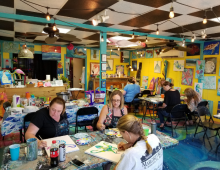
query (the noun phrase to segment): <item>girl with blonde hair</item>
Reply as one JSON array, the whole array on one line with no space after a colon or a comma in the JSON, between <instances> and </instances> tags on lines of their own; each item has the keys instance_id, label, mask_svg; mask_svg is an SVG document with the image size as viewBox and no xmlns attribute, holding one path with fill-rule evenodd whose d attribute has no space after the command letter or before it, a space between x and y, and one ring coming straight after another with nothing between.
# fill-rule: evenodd
<instances>
[{"instance_id":1,"label":"girl with blonde hair","mask_svg":"<svg viewBox=\"0 0 220 170\"><path fill-rule=\"evenodd\" d=\"M122 155L120 160L114 169L117 170L136 170L155 169L162 170L163 166L163 150L159 140L157 136L153 134L151 134L147 136L145 136L143 128L140 120L136 117L132 115L126 115L122 117L121 117L118 122L117 127L123 137L128 143L122 143L122 142L118 144L118 149L121 150L125 150L125 151ZM154 158L157 157L157 159Z\"/></svg>"}]
</instances>

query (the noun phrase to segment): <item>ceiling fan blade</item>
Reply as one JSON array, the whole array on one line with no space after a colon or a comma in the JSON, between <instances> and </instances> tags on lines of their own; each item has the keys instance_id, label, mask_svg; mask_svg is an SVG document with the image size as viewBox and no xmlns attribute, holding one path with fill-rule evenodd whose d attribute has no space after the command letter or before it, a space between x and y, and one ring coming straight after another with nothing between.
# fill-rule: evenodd
<instances>
[{"instance_id":1,"label":"ceiling fan blade","mask_svg":"<svg viewBox=\"0 0 220 170\"><path fill-rule=\"evenodd\" d=\"M166 46L167 42L160 42L158 43L150 44L146 44L149 46L153 46L164 45L165 44Z\"/></svg>"},{"instance_id":2,"label":"ceiling fan blade","mask_svg":"<svg viewBox=\"0 0 220 170\"><path fill-rule=\"evenodd\" d=\"M59 38L64 40L72 42L72 41L77 42L83 41L75 36L76 35L66 34L59 33L57 34L56 34Z\"/></svg>"},{"instance_id":3,"label":"ceiling fan blade","mask_svg":"<svg viewBox=\"0 0 220 170\"><path fill-rule=\"evenodd\" d=\"M56 42L57 38L58 37L47 37L45 40L46 43L48 44L52 44Z\"/></svg>"},{"instance_id":4,"label":"ceiling fan blade","mask_svg":"<svg viewBox=\"0 0 220 170\"><path fill-rule=\"evenodd\" d=\"M170 51L172 48L172 47L168 47L162 50L163 53Z\"/></svg>"},{"instance_id":5,"label":"ceiling fan blade","mask_svg":"<svg viewBox=\"0 0 220 170\"><path fill-rule=\"evenodd\" d=\"M183 47L179 46L175 46L177 47L173 47L177 50L182 51L188 51L188 52L192 50L192 48Z\"/></svg>"},{"instance_id":6,"label":"ceiling fan blade","mask_svg":"<svg viewBox=\"0 0 220 170\"><path fill-rule=\"evenodd\" d=\"M48 35L43 33L37 32L28 32L25 34L30 34L40 36L45 36Z\"/></svg>"}]
</instances>

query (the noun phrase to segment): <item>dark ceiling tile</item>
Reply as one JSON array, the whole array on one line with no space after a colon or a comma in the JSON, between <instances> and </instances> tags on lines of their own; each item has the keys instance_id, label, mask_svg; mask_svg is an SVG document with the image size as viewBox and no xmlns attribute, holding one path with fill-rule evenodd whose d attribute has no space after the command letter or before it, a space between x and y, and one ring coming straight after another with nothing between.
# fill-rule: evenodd
<instances>
[{"instance_id":1,"label":"dark ceiling tile","mask_svg":"<svg viewBox=\"0 0 220 170\"><path fill-rule=\"evenodd\" d=\"M8 37L0 36L0 40L10 41L14 41L14 38L12 37Z\"/></svg>"},{"instance_id":2,"label":"dark ceiling tile","mask_svg":"<svg viewBox=\"0 0 220 170\"><path fill-rule=\"evenodd\" d=\"M73 30L75 30L89 32L99 32L96 30L89 29L83 28L78 27Z\"/></svg>"},{"instance_id":3,"label":"dark ceiling tile","mask_svg":"<svg viewBox=\"0 0 220 170\"><path fill-rule=\"evenodd\" d=\"M68 41L60 38L56 41L58 42L69 43L72 41Z\"/></svg>"},{"instance_id":4,"label":"dark ceiling tile","mask_svg":"<svg viewBox=\"0 0 220 170\"><path fill-rule=\"evenodd\" d=\"M84 38L82 39L90 40L99 41L100 39L100 34L96 33L98 34L94 34ZM110 38L112 36L108 35L107 34L107 38Z\"/></svg>"},{"instance_id":5,"label":"dark ceiling tile","mask_svg":"<svg viewBox=\"0 0 220 170\"><path fill-rule=\"evenodd\" d=\"M38 22L33 22L25 20L15 20L16 22L27 23L28 24L41 25L45 26L47 24Z\"/></svg>"},{"instance_id":6,"label":"dark ceiling tile","mask_svg":"<svg viewBox=\"0 0 220 170\"><path fill-rule=\"evenodd\" d=\"M115 24L103 23L99 23L98 26L106 27L110 27L111 26ZM94 25L92 23L92 22L93 21L87 21L82 24Z\"/></svg>"},{"instance_id":7,"label":"dark ceiling tile","mask_svg":"<svg viewBox=\"0 0 220 170\"><path fill-rule=\"evenodd\" d=\"M220 16L220 5L218 6L213 7L213 9L214 13L212 11L206 11L207 20L208 19L216 18L217 17L213 14L215 13L217 16ZM191 15L197 17L204 18L205 14L205 11L203 10L201 11L199 11L188 14L189 15Z\"/></svg>"},{"instance_id":8,"label":"dark ceiling tile","mask_svg":"<svg viewBox=\"0 0 220 170\"><path fill-rule=\"evenodd\" d=\"M220 33L215 33L211 34L208 34L208 37L214 37L212 38L216 37L220 37Z\"/></svg>"},{"instance_id":9,"label":"dark ceiling tile","mask_svg":"<svg viewBox=\"0 0 220 170\"><path fill-rule=\"evenodd\" d=\"M24 33L19 32L15 32L15 38L18 38L25 39L26 36L26 39L34 39L38 36L34 35L28 35Z\"/></svg>"},{"instance_id":10,"label":"dark ceiling tile","mask_svg":"<svg viewBox=\"0 0 220 170\"><path fill-rule=\"evenodd\" d=\"M151 11L142 15L132 19L119 24L119 25L123 25L133 27L142 27L156 23L162 21L169 19L169 13L168 11L164 11L156 9L156 10ZM180 14L175 13L175 17L180 16Z\"/></svg>"},{"instance_id":11,"label":"dark ceiling tile","mask_svg":"<svg viewBox=\"0 0 220 170\"><path fill-rule=\"evenodd\" d=\"M35 40L34 39L33 43L41 43L45 44L45 41Z\"/></svg>"},{"instance_id":12,"label":"dark ceiling tile","mask_svg":"<svg viewBox=\"0 0 220 170\"><path fill-rule=\"evenodd\" d=\"M84 46L86 44L81 44L71 43L75 46Z\"/></svg>"},{"instance_id":13,"label":"dark ceiling tile","mask_svg":"<svg viewBox=\"0 0 220 170\"><path fill-rule=\"evenodd\" d=\"M145 40L135 39L136 38L128 40L129 41L134 42L143 41Z\"/></svg>"},{"instance_id":14,"label":"dark ceiling tile","mask_svg":"<svg viewBox=\"0 0 220 170\"><path fill-rule=\"evenodd\" d=\"M165 32L176 33L180 33L194 31L208 28L212 27L219 26L219 23L212 21L208 21L207 24L203 24L202 21L200 22L195 23L191 24L182 26L185 28L183 30L182 27L175 28L167 30L162 30Z\"/></svg>"},{"instance_id":15,"label":"dark ceiling tile","mask_svg":"<svg viewBox=\"0 0 220 170\"><path fill-rule=\"evenodd\" d=\"M165 5L172 2L171 0L125 0L125 1L134 3L142 5L149 6L157 8L161 6Z\"/></svg>"},{"instance_id":16,"label":"dark ceiling tile","mask_svg":"<svg viewBox=\"0 0 220 170\"><path fill-rule=\"evenodd\" d=\"M16 9L16 14L30 16L36 17L45 18L45 14L43 13L32 12L23 10ZM52 18L52 15L51 16Z\"/></svg>"},{"instance_id":17,"label":"dark ceiling tile","mask_svg":"<svg viewBox=\"0 0 220 170\"><path fill-rule=\"evenodd\" d=\"M155 32L155 30L141 29L135 29L132 31L144 33L148 33Z\"/></svg>"},{"instance_id":18,"label":"dark ceiling tile","mask_svg":"<svg viewBox=\"0 0 220 170\"><path fill-rule=\"evenodd\" d=\"M86 44L89 45L100 45L100 42L93 42L95 43Z\"/></svg>"},{"instance_id":19,"label":"dark ceiling tile","mask_svg":"<svg viewBox=\"0 0 220 170\"><path fill-rule=\"evenodd\" d=\"M57 14L58 15L70 17L84 19L88 19L92 17L105 9L118 2L118 0L94 0L96 1L90 0L80 0L76 1L72 0L68 0L66 4L63 7ZM71 7L71 10L67 10L70 9Z\"/></svg>"},{"instance_id":20,"label":"dark ceiling tile","mask_svg":"<svg viewBox=\"0 0 220 170\"><path fill-rule=\"evenodd\" d=\"M0 29L5 30L14 31L14 22L2 20L0 20Z\"/></svg>"},{"instance_id":21,"label":"dark ceiling tile","mask_svg":"<svg viewBox=\"0 0 220 170\"><path fill-rule=\"evenodd\" d=\"M0 0L0 6L4 6L14 8L14 0Z\"/></svg>"}]
</instances>

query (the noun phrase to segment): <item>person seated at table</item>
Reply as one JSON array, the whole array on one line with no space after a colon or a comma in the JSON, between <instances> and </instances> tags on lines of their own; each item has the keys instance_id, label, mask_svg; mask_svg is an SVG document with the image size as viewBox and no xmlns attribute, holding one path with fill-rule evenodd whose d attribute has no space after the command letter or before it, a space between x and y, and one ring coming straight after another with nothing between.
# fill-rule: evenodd
<instances>
[{"instance_id":1,"label":"person seated at table","mask_svg":"<svg viewBox=\"0 0 220 170\"><path fill-rule=\"evenodd\" d=\"M124 107L124 98L122 93L120 90L116 90L112 92L109 99L109 104L104 106L103 107L100 114L99 119L96 125L97 129L99 130L103 130L107 128L115 128L117 124L119 118L127 114L127 109L128 108Z\"/></svg>"},{"instance_id":2,"label":"person seated at table","mask_svg":"<svg viewBox=\"0 0 220 170\"><path fill-rule=\"evenodd\" d=\"M189 110L187 115L189 120L189 123L187 120L187 125L193 125L192 117L191 113L192 115L192 112L196 111L198 105L202 100L202 98L200 94L192 89L193 88L186 88L184 91L184 93L187 98L188 99L184 99L187 105Z\"/></svg>"},{"instance_id":3,"label":"person seated at table","mask_svg":"<svg viewBox=\"0 0 220 170\"><path fill-rule=\"evenodd\" d=\"M145 136L141 121L136 117L132 115L125 115L119 119L117 126L122 136L127 142L127 143L120 142L118 145L118 149L121 150L125 150L125 151L122 155L120 160L117 164L114 170L137 170L154 169L158 169L158 170L163 168L163 150L159 140L157 136L153 134L147 135L149 136ZM157 159L154 158L157 157Z\"/></svg>"},{"instance_id":4,"label":"person seated at table","mask_svg":"<svg viewBox=\"0 0 220 170\"><path fill-rule=\"evenodd\" d=\"M160 123L161 123L159 127L160 127L162 131L164 128L164 116L169 116L169 114L174 106L178 104L180 104L180 95L179 91L172 88L173 84L168 81L165 81L163 84L163 89L167 92L163 95L165 95L163 104L161 105L163 106L158 107L157 113L159 117L160 121ZM168 119L167 125L171 125L170 119L168 117L167 121Z\"/></svg>"},{"instance_id":5,"label":"person seated at table","mask_svg":"<svg viewBox=\"0 0 220 170\"><path fill-rule=\"evenodd\" d=\"M125 102L129 103L130 101L131 103L137 93L141 93L140 86L134 83L136 82L132 79L134 78L130 78L128 79L128 83L125 87L123 91L123 94L125 98ZM139 100L138 98L134 100L135 104L135 112L138 112Z\"/></svg>"},{"instance_id":6,"label":"person seated at table","mask_svg":"<svg viewBox=\"0 0 220 170\"><path fill-rule=\"evenodd\" d=\"M69 123L67 119L67 115L65 111L65 102L62 98L58 97L55 97L50 103L49 108L43 108L37 111L31 121L27 130L25 134L25 138L26 140L30 138L37 138L38 140L38 148L46 147L47 143L44 141L39 140L39 136L43 139L51 138L59 136L68 135L69 133L69 128L68 130Z\"/></svg>"}]
</instances>

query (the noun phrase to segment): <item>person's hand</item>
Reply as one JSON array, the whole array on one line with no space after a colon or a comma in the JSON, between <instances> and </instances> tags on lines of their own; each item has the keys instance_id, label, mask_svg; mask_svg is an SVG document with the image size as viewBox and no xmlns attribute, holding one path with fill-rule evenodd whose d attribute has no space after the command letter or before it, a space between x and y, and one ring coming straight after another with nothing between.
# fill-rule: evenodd
<instances>
[{"instance_id":1,"label":"person's hand","mask_svg":"<svg viewBox=\"0 0 220 170\"><path fill-rule=\"evenodd\" d=\"M118 145L118 150L125 150L131 147L132 145L133 144L129 143L120 142Z\"/></svg>"},{"instance_id":2,"label":"person's hand","mask_svg":"<svg viewBox=\"0 0 220 170\"><path fill-rule=\"evenodd\" d=\"M104 130L105 129L105 125L103 124L101 124L100 129L100 130Z\"/></svg>"},{"instance_id":3,"label":"person's hand","mask_svg":"<svg viewBox=\"0 0 220 170\"><path fill-rule=\"evenodd\" d=\"M45 141L38 140L38 149L42 149L43 147L47 147L47 142Z\"/></svg>"}]
</instances>

